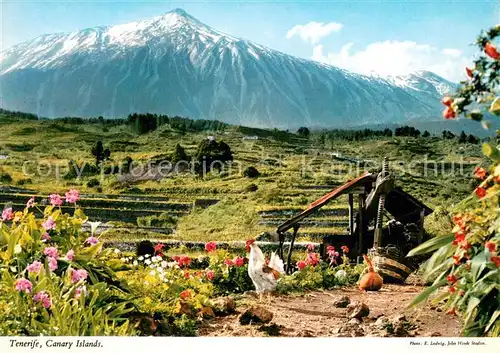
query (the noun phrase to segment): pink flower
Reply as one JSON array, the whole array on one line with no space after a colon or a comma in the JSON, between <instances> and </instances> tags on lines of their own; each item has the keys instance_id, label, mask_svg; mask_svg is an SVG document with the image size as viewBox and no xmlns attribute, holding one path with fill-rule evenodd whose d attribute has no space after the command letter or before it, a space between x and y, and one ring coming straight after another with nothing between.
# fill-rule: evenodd
<instances>
[{"instance_id":1,"label":"pink flower","mask_svg":"<svg viewBox=\"0 0 500 353\"><path fill-rule=\"evenodd\" d=\"M86 239L85 243L88 243L90 245L94 245L98 243L99 241L96 237L92 236Z\"/></svg>"},{"instance_id":2,"label":"pink flower","mask_svg":"<svg viewBox=\"0 0 500 353\"><path fill-rule=\"evenodd\" d=\"M314 251L316 246L314 245L316 244L309 244L307 245L307 249L309 252L313 252Z\"/></svg>"},{"instance_id":3,"label":"pink flower","mask_svg":"<svg viewBox=\"0 0 500 353\"><path fill-rule=\"evenodd\" d=\"M212 241L205 244L205 250L208 252L212 252L216 250L216 243Z\"/></svg>"},{"instance_id":4,"label":"pink flower","mask_svg":"<svg viewBox=\"0 0 500 353\"><path fill-rule=\"evenodd\" d=\"M320 261L319 254L317 253L308 253L307 257L305 261L307 265L316 266L319 262Z\"/></svg>"},{"instance_id":5,"label":"pink flower","mask_svg":"<svg viewBox=\"0 0 500 353\"><path fill-rule=\"evenodd\" d=\"M46 242L51 241L51 238L49 234L48 233L44 233L42 236L42 242Z\"/></svg>"},{"instance_id":6,"label":"pink flower","mask_svg":"<svg viewBox=\"0 0 500 353\"><path fill-rule=\"evenodd\" d=\"M33 300L38 303L41 303L43 307L48 308L46 309L50 308L52 303L49 294L48 294L44 291L40 291L33 296Z\"/></svg>"},{"instance_id":7,"label":"pink flower","mask_svg":"<svg viewBox=\"0 0 500 353\"><path fill-rule=\"evenodd\" d=\"M73 261L74 257L74 250L72 249L68 251L66 255L66 259L70 261Z\"/></svg>"},{"instance_id":8,"label":"pink flower","mask_svg":"<svg viewBox=\"0 0 500 353\"><path fill-rule=\"evenodd\" d=\"M81 286L77 288L76 288L74 297L75 299L79 299L82 294L85 296L87 293L87 288L85 286Z\"/></svg>"},{"instance_id":9,"label":"pink flower","mask_svg":"<svg viewBox=\"0 0 500 353\"><path fill-rule=\"evenodd\" d=\"M47 220L43 223L42 224L43 228L46 230L52 230L56 228L56 224L52 217L50 215Z\"/></svg>"},{"instance_id":10,"label":"pink flower","mask_svg":"<svg viewBox=\"0 0 500 353\"><path fill-rule=\"evenodd\" d=\"M63 201L59 194L52 194L50 195L49 196L49 200L52 206L61 206L63 203Z\"/></svg>"},{"instance_id":11,"label":"pink flower","mask_svg":"<svg viewBox=\"0 0 500 353\"><path fill-rule=\"evenodd\" d=\"M32 288L32 283L28 280L24 278L19 278L21 279L16 280L15 285L15 289L18 291L27 293L31 292Z\"/></svg>"},{"instance_id":12,"label":"pink flower","mask_svg":"<svg viewBox=\"0 0 500 353\"><path fill-rule=\"evenodd\" d=\"M72 279L72 283L76 283L80 281L80 280L84 280L87 279L88 275L87 271L83 269L78 270L72 269L71 275Z\"/></svg>"},{"instance_id":13,"label":"pink flower","mask_svg":"<svg viewBox=\"0 0 500 353\"><path fill-rule=\"evenodd\" d=\"M234 261L234 263L236 267L240 267L244 265L244 259L241 257L237 257Z\"/></svg>"},{"instance_id":14,"label":"pink flower","mask_svg":"<svg viewBox=\"0 0 500 353\"><path fill-rule=\"evenodd\" d=\"M298 261L297 264L298 269L301 270L305 268L306 266L306 262L304 261Z\"/></svg>"},{"instance_id":15,"label":"pink flower","mask_svg":"<svg viewBox=\"0 0 500 353\"><path fill-rule=\"evenodd\" d=\"M5 221L9 221L13 219L14 218L13 213L13 211L11 207L9 208L5 208L2 213L2 220Z\"/></svg>"},{"instance_id":16,"label":"pink flower","mask_svg":"<svg viewBox=\"0 0 500 353\"><path fill-rule=\"evenodd\" d=\"M233 266L234 264L232 260L230 259L225 259L224 264L228 265L229 266Z\"/></svg>"},{"instance_id":17,"label":"pink flower","mask_svg":"<svg viewBox=\"0 0 500 353\"><path fill-rule=\"evenodd\" d=\"M48 257L48 260L49 270L52 271L56 270L58 267L58 263L56 258L52 257Z\"/></svg>"},{"instance_id":18,"label":"pink flower","mask_svg":"<svg viewBox=\"0 0 500 353\"><path fill-rule=\"evenodd\" d=\"M58 258L58 249L54 247L47 247L43 249L43 254L49 257Z\"/></svg>"},{"instance_id":19,"label":"pink flower","mask_svg":"<svg viewBox=\"0 0 500 353\"><path fill-rule=\"evenodd\" d=\"M345 255L346 254L349 253L349 248L345 245L340 247L342 248L341 249Z\"/></svg>"},{"instance_id":20,"label":"pink flower","mask_svg":"<svg viewBox=\"0 0 500 353\"><path fill-rule=\"evenodd\" d=\"M27 202L26 206L27 208L31 208L35 206L35 197L31 197Z\"/></svg>"},{"instance_id":21,"label":"pink flower","mask_svg":"<svg viewBox=\"0 0 500 353\"><path fill-rule=\"evenodd\" d=\"M27 266L27 268L26 268L29 273L39 273L42 267L42 263L38 261L34 261L34 262Z\"/></svg>"},{"instance_id":22,"label":"pink flower","mask_svg":"<svg viewBox=\"0 0 500 353\"><path fill-rule=\"evenodd\" d=\"M65 195L66 199L66 202L75 204L80 198L80 195L78 190L73 189L68 192L67 191Z\"/></svg>"},{"instance_id":23,"label":"pink flower","mask_svg":"<svg viewBox=\"0 0 500 353\"><path fill-rule=\"evenodd\" d=\"M215 271L211 270L207 270L209 271L206 271L206 278L210 281L212 281L215 277Z\"/></svg>"}]
</instances>

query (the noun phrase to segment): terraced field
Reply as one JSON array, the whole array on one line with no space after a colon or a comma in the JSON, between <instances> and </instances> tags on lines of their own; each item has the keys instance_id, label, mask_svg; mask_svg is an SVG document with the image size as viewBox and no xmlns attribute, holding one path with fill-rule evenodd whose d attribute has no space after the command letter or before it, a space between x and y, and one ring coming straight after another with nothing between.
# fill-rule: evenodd
<instances>
[{"instance_id":1,"label":"terraced field","mask_svg":"<svg viewBox=\"0 0 500 353\"><path fill-rule=\"evenodd\" d=\"M9 121L0 119L0 154L8 157L0 160L0 207L10 205L16 210L23 209L28 198L34 194L41 203L53 192L63 193L72 187L81 191L82 197L78 204L92 221L102 221L101 238L109 242L134 242L144 239L175 242L200 243L212 240L230 243L257 237L272 238L277 226L302 210L324 194L367 170L378 170L383 156L388 157L399 185L430 206L450 204L461 198L470 191L469 176L450 173L430 177L419 174L423 164L416 163L417 169L407 171L405 164L430 155L450 163L461 160L467 170L482 162L480 147L475 145L459 145L454 141L431 138L385 138L360 141L323 141L313 134L308 140L289 133L229 126L225 131L191 132L179 131L163 126L148 134L137 135L126 125L110 126L105 132L99 124L73 125L50 121ZM113 166L128 157L140 164L169 157L178 143L184 147L187 154L193 157L199 143L208 136L226 142L233 152L234 162L221 173L211 173L202 178L190 173L167 174L164 178L127 183L119 182L116 175L99 175L71 178L57 177L56 172L63 175L69 160L92 164L96 164L90 150L98 139L111 149L111 158L103 167ZM323 237L332 235L341 237L347 233L348 221L347 197L342 197L304 220L298 234L298 243L321 242ZM27 163L32 166L42 163L56 168L50 173L33 174L34 167L24 169ZM249 165L257 168L261 175L256 178L246 178L241 174ZM258 136L257 140L245 140L245 135ZM73 207L64 206L64 211L71 212Z\"/></svg>"}]
</instances>

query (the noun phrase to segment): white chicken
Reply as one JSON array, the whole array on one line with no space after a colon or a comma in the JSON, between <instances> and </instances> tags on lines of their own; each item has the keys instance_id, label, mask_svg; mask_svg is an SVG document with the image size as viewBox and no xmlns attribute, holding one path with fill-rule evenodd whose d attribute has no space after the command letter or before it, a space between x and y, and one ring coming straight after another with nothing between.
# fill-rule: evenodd
<instances>
[{"instance_id":1,"label":"white chicken","mask_svg":"<svg viewBox=\"0 0 500 353\"><path fill-rule=\"evenodd\" d=\"M259 247L255 244L255 240L249 240L246 242L247 250L250 251L248 267L248 273L257 291L262 301L262 294L266 292L269 293L275 290L279 279L284 272L284 266L283 262L275 252L272 253L269 262L267 263L263 253Z\"/></svg>"}]
</instances>

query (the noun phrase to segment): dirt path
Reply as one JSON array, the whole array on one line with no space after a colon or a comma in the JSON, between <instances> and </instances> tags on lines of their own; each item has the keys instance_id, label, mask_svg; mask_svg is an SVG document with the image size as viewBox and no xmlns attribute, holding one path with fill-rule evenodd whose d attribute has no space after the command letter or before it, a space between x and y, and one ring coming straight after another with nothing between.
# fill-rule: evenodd
<instances>
[{"instance_id":1,"label":"dirt path","mask_svg":"<svg viewBox=\"0 0 500 353\"><path fill-rule=\"evenodd\" d=\"M358 336L378 336L387 337L397 335L390 329L374 323L382 316L387 317L390 321L397 317L404 322L403 336L444 336L451 337L460 335L460 323L458 317L447 315L439 309L427 304L410 309L405 308L411 301L424 287L420 285L386 285L380 292L361 292L356 288L349 288L327 291L316 291L301 295L276 296L268 303L259 304L256 298L248 296L243 297L237 301L237 313L229 316L216 318L203 324L199 331L200 336L264 336L275 335L293 337ZM359 301L365 303L370 309L369 315L363 319L361 323L348 325L349 320L346 308L337 308L333 306L334 299L344 295L349 297L351 301ZM239 323L239 314L243 312L249 307L257 304L273 313L273 321L267 325L248 325L244 326Z\"/></svg>"}]
</instances>

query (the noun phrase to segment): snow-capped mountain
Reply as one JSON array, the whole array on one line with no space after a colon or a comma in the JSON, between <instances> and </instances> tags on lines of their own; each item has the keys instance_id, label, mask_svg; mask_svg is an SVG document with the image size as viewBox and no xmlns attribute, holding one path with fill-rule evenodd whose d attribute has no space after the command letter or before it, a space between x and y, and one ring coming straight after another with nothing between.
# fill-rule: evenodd
<instances>
[{"instance_id":1,"label":"snow-capped mountain","mask_svg":"<svg viewBox=\"0 0 500 353\"><path fill-rule=\"evenodd\" d=\"M70 33L44 35L0 53L0 106L6 109L33 112L43 116L91 116L122 117L134 112L161 113L208 119L216 119L236 124L264 127L335 126L383 123L400 123L417 118L427 120L440 119L440 97L443 92L452 89L453 84L430 72L420 72L402 77L383 78L356 74L330 66L298 58L219 32L202 23L182 10L175 10L153 19L108 27L97 27Z\"/></svg>"}]
</instances>

